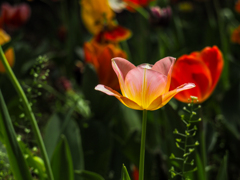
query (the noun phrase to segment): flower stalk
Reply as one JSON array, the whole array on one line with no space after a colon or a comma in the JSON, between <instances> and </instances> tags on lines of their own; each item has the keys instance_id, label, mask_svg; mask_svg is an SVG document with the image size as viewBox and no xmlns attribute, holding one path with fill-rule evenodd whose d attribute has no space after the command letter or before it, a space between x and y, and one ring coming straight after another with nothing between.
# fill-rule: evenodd
<instances>
[{"instance_id":1,"label":"flower stalk","mask_svg":"<svg viewBox=\"0 0 240 180\"><path fill-rule=\"evenodd\" d=\"M39 128L37 124L37 122L33 113L31 107L25 94L20 84L12 70L8 63L3 51L2 47L0 45L0 59L4 67L7 74L7 75L12 83L19 96L22 101L26 114L29 119L31 123L34 134L37 140L38 145L42 154L43 159L48 177L49 180L54 180L49 160L47 154Z\"/></svg>"},{"instance_id":2,"label":"flower stalk","mask_svg":"<svg viewBox=\"0 0 240 180\"><path fill-rule=\"evenodd\" d=\"M174 159L180 161L182 161L182 165L181 170L180 172L175 171L174 167L172 167L169 171L171 174L172 179L176 176L181 176L181 180L190 180L190 179L187 174L193 172L197 170L197 167L196 167L192 169L192 166L194 166L194 159L191 160L189 155L193 153L195 151L195 147L200 145L199 144L198 140L194 143L189 144L191 140L191 138L195 136L196 134L197 129L198 129L196 125L193 126L192 123L196 123L202 120L201 119L200 117L198 120L193 120L193 118L196 114L195 110L196 110L202 107L201 106L196 107L198 108L194 108L194 103L198 101L197 97L191 96L191 103L188 104L189 108L188 110L185 106L183 109L185 111L189 114L187 118L184 114L181 117L182 122L186 125L186 129L184 133L180 133L176 128L173 133L176 134L182 138L180 138L176 139L176 145L183 153L182 157L177 157L176 158L174 154L171 154L170 159ZM188 169L191 167L191 170ZM179 144L182 143L182 145Z\"/></svg>"},{"instance_id":3,"label":"flower stalk","mask_svg":"<svg viewBox=\"0 0 240 180\"><path fill-rule=\"evenodd\" d=\"M144 180L144 169L145 153L145 146L146 134L147 118L147 110L143 110L143 114L142 127L141 142L140 153L139 171L139 180Z\"/></svg>"}]
</instances>

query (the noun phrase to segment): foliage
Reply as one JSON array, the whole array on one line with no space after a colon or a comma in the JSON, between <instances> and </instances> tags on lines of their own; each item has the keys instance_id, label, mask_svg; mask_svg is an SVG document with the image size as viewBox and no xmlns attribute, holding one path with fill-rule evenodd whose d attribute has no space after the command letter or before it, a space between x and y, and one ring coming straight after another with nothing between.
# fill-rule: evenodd
<instances>
[{"instance_id":1,"label":"foliage","mask_svg":"<svg viewBox=\"0 0 240 180\"><path fill-rule=\"evenodd\" d=\"M239 179L240 175L239 166L240 156L239 152L240 144L240 56L239 49L240 1L230 0L146 0L142 1L134 0L123 0L126 4L116 4L111 0L111 7L101 6L103 0L80 1L76 0L46 0L36 1L11 0L0 3L0 29L5 38L0 41L0 45L8 58L7 51L11 50L11 59L7 59L21 87L29 102L30 114L35 116L35 121L46 152L45 157L28 114L21 98L6 71L1 71L0 78L0 88L2 92L0 120L0 179L29 179L50 180L48 171L51 167L55 179L94 180L111 180L128 179L137 180L133 173L138 173L141 136L141 120L142 112L130 109L121 104L116 98L108 96L93 89L100 83L104 83L118 91L117 77L111 67L111 58L118 56L124 57L132 63L138 65L143 63L154 64L159 60L167 56L175 57L177 62L182 57L186 57L195 52L201 52L206 48L218 48L224 62L223 69L213 86L207 69L202 74L201 69L188 65L184 66L184 73L174 73L176 81L185 79L183 75L186 74L192 77L197 86L196 94L205 96L197 115L203 120L195 125L198 130L195 136L187 139L189 144L200 143L188 157L187 163L194 159L194 166L185 167L187 171L197 167L196 171L188 174L188 178L196 180L206 180L210 179L223 180ZM145 164L145 180L166 180L171 178L171 167L177 172L181 171L181 163L175 159L186 154L176 147L176 138L180 141L176 134L185 132L186 126L182 121L183 107L189 106L173 98L169 103L157 110L147 113ZM46 166L46 158L51 162L49 167ZM174 176L174 180L182 179L182 176ZM185 93L184 98L192 94ZM97 26L96 30L91 26ZM177 143L182 148L181 143Z\"/></svg>"}]
</instances>

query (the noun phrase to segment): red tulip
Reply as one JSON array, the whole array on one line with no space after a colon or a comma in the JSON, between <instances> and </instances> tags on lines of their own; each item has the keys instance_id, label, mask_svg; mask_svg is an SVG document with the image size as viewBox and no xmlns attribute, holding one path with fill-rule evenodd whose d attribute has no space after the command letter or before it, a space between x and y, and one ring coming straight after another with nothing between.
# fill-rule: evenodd
<instances>
[{"instance_id":1,"label":"red tulip","mask_svg":"<svg viewBox=\"0 0 240 180\"><path fill-rule=\"evenodd\" d=\"M191 83L186 83L181 85L175 89L171 91L169 91L170 84L173 65L175 61L175 58L169 57L160 60L153 65L147 64L142 64L136 67L131 63L127 60L122 58L117 57L112 59L112 66L114 70L118 77L122 95L116 91L104 85L100 84L95 87L96 90L101 91L106 94L111 96L115 96L118 100L126 106L133 109L140 110L156 110L162 107L169 102L172 97L181 91L195 87L195 85Z\"/></svg>"},{"instance_id":2,"label":"red tulip","mask_svg":"<svg viewBox=\"0 0 240 180\"><path fill-rule=\"evenodd\" d=\"M97 74L98 74L99 82L102 84L106 84L106 85L118 90L119 89L119 85L117 77L113 70L111 66L111 59L117 56L123 57L126 58L126 54L119 48L115 45L111 44L100 44L93 40L90 42L88 42L84 44L85 61L92 64L96 70Z\"/></svg>"},{"instance_id":3,"label":"red tulip","mask_svg":"<svg viewBox=\"0 0 240 180\"><path fill-rule=\"evenodd\" d=\"M14 6L9 5L8 3L3 3L1 7L1 13L0 18L1 26L7 26L7 28L14 29L19 27L23 25L29 19L31 12L31 10L28 4L24 3Z\"/></svg>"},{"instance_id":4,"label":"red tulip","mask_svg":"<svg viewBox=\"0 0 240 180\"><path fill-rule=\"evenodd\" d=\"M221 52L216 45L212 47L208 47L204 48L201 52L194 52L189 55L184 55L179 58L173 68L172 76L172 80L170 89L174 89L180 85L187 82L193 82L196 86L196 88L187 90L179 93L174 97L178 100L187 103L190 96L197 96L200 103L206 100L211 94L216 86L221 74L223 67L224 62Z\"/></svg>"}]
</instances>

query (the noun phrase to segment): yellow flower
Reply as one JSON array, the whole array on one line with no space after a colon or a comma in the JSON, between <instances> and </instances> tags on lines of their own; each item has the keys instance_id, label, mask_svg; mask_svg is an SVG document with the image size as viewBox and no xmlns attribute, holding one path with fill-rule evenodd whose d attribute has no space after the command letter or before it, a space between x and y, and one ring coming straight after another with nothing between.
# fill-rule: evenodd
<instances>
[{"instance_id":1,"label":"yellow flower","mask_svg":"<svg viewBox=\"0 0 240 180\"><path fill-rule=\"evenodd\" d=\"M13 48L9 48L5 51L5 55L8 62L11 67L14 65L14 52ZM6 43L10 41L11 38L10 37L4 30L0 29L0 44L1 46ZM5 72L5 69L1 61L0 62L0 71L1 73Z\"/></svg>"},{"instance_id":2,"label":"yellow flower","mask_svg":"<svg viewBox=\"0 0 240 180\"><path fill-rule=\"evenodd\" d=\"M81 9L81 13L82 19L86 27L91 33L96 34L103 30L104 26L111 23L112 20L115 15L109 5L108 0L82 0L80 1Z\"/></svg>"}]
</instances>

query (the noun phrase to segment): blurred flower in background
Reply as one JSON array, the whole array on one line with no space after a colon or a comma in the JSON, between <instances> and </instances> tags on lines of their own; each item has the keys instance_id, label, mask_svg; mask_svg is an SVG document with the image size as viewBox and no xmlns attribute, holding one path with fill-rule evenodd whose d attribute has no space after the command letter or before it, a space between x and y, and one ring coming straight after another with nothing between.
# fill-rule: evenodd
<instances>
[{"instance_id":1,"label":"blurred flower in background","mask_svg":"<svg viewBox=\"0 0 240 180\"><path fill-rule=\"evenodd\" d=\"M14 52L13 48L9 47L11 48L9 48L5 51L5 55L8 62L11 67L14 65ZM0 29L0 44L1 46L4 45L4 44L9 42L11 38L10 37L4 30ZM5 72L5 69L1 61L0 62L0 71L1 73Z\"/></svg>"},{"instance_id":2,"label":"blurred flower in background","mask_svg":"<svg viewBox=\"0 0 240 180\"><path fill-rule=\"evenodd\" d=\"M207 99L211 95L213 91L216 86L221 74L223 68L224 62L221 52L216 45L212 47L208 47L204 48L201 52L194 52L189 55L184 55L179 58L173 68L172 77L171 88L169 89L174 89L180 85L184 83L191 82L195 83L196 87L192 89L178 93L175 97L178 100L187 103L190 96L194 96L198 97L199 103L201 103Z\"/></svg>"},{"instance_id":3,"label":"blurred flower in background","mask_svg":"<svg viewBox=\"0 0 240 180\"><path fill-rule=\"evenodd\" d=\"M109 4L108 0L82 0L81 3L81 13L83 21L86 27L92 34L97 35L98 35L98 40L103 39L111 41L118 41L125 40L130 37L131 33L129 30L118 25L117 24L114 20L115 14L112 10Z\"/></svg>"},{"instance_id":4,"label":"blurred flower in background","mask_svg":"<svg viewBox=\"0 0 240 180\"><path fill-rule=\"evenodd\" d=\"M150 7L150 23L157 26L167 26L169 23L172 16L172 14L171 7L169 6L165 8L161 8L157 6L153 7Z\"/></svg>"},{"instance_id":5,"label":"blurred flower in background","mask_svg":"<svg viewBox=\"0 0 240 180\"><path fill-rule=\"evenodd\" d=\"M67 29L65 25L60 25L58 28L57 34L59 39L61 42L65 42L65 41L67 37Z\"/></svg>"},{"instance_id":6,"label":"blurred flower in background","mask_svg":"<svg viewBox=\"0 0 240 180\"><path fill-rule=\"evenodd\" d=\"M108 0L109 2L109 4L113 11L118 13L124 10L125 9L126 9L132 12L135 12L135 9L141 7L146 7L148 6L150 2L155 1L153 0Z\"/></svg>"},{"instance_id":7,"label":"blurred flower in background","mask_svg":"<svg viewBox=\"0 0 240 180\"><path fill-rule=\"evenodd\" d=\"M235 11L239 13L240 13L240 0L237 0L235 4Z\"/></svg>"},{"instance_id":8,"label":"blurred flower in background","mask_svg":"<svg viewBox=\"0 0 240 180\"><path fill-rule=\"evenodd\" d=\"M125 7L130 11L135 12L135 8L136 9L140 7L146 7L148 6L150 2L155 1L153 0L124 0L122 1L126 2L127 6Z\"/></svg>"},{"instance_id":9,"label":"blurred flower in background","mask_svg":"<svg viewBox=\"0 0 240 180\"><path fill-rule=\"evenodd\" d=\"M178 7L179 11L187 13L188 12L192 12L194 10L193 3L194 2L187 1L185 2L180 2L178 3Z\"/></svg>"},{"instance_id":10,"label":"blurred flower in background","mask_svg":"<svg viewBox=\"0 0 240 180\"><path fill-rule=\"evenodd\" d=\"M115 96L118 100L126 106L132 109L141 110L156 110L162 107L169 102L172 97L181 91L183 91L195 87L195 85L191 83L186 83L181 85L175 89L171 91L169 91L170 84L173 65L175 61L175 58L169 57L164 58L156 62L153 66L149 64L142 64L136 67L126 59L120 58L112 58L112 66L114 70L118 77L122 95L116 91L104 85L100 84L95 87L95 89L104 93L111 96Z\"/></svg>"},{"instance_id":11,"label":"blurred flower in background","mask_svg":"<svg viewBox=\"0 0 240 180\"><path fill-rule=\"evenodd\" d=\"M111 58L117 57L128 58L124 51L121 50L118 42L126 40L131 36L131 31L123 27L118 25L114 20L115 14L110 7L108 0L82 0L80 3L82 11L81 13L83 21L86 27L94 36L90 42L84 43L85 62L93 65L98 75L99 81L101 84L105 84L108 86L118 90L119 88L118 79L111 66Z\"/></svg>"},{"instance_id":12,"label":"blurred flower in background","mask_svg":"<svg viewBox=\"0 0 240 180\"><path fill-rule=\"evenodd\" d=\"M113 11L119 13L126 8L127 5L126 2L125 2L122 0L108 0L109 4Z\"/></svg>"},{"instance_id":13,"label":"blurred flower in background","mask_svg":"<svg viewBox=\"0 0 240 180\"><path fill-rule=\"evenodd\" d=\"M104 29L104 27L111 23L115 15L109 5L108 0L82 0L80 1L81 9L81 16L84 23L86 27L92 34L96 34L100 32L100 31Z\"/></svg>"},{"instance_id":14,"label":"blurred flower in background","mask_svg":"<svg viewBox=\"0 0 240 180\"><path fill-rule=\"evenodd\" d=\"M117 43L121 41L127 40L131 35L131 31L121 26L117 25L111 25L113 26L108 26L108 29L103 30L99 32L95 38L97 42L102 43Z\"/></svg>"},{"instance_id":15,"label":"blurred flower in background","mask_svg":"<svg viewBox=\"0 0 240 180\"><path fill-rule=\"evenodd\" d=\"M240 26L239 26L233 30L231 37L231 41L234 43L240 44Z\"/></svg>"},{"instance_id":16,"label":"blurred flower in background","mask_svg":"<svg viewBox=\"0 0 240 180\"><path fill-rule=\"evenodd\" d=\"M132 174L133 180L139 180L139 172L138 168L134 165L133 164L132 170Z\"/></svg>"},{"instance_id":17,"label":"blurred flower in background","mask_svg":"<svg viewBox=\"0 0 240 180\"><path fill-rule=\"evenodd\" d=\"M24 3L12 6L11 5L7 3L3 3L1 6L0 24L0 27L5 29L6 28L12 30L16 29L20 27L26 23L29 18L31 14L31 10L28 4Z\"/></svg>"},{"instance_id":18,"label":"blurred flower in background","mask_svg":"<svg viewBox=\"0 0 240 180\"><path fill-rule=\"evenodd\" d=\"M92 64L96 70L99 79L99 83L104 84L110 87L118 90L119 88L118 80L116 75L111 66L111 59L115 57L121 57L125 58L127 57L125 53L116 45L110 44L101 44L97 42L93 39L93 40L84 44L84 48L85 60L88 63Z\"/></svg>"}]
</instances>

